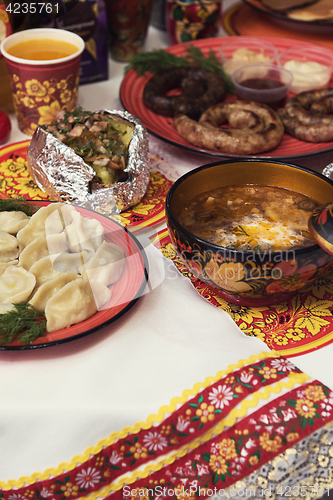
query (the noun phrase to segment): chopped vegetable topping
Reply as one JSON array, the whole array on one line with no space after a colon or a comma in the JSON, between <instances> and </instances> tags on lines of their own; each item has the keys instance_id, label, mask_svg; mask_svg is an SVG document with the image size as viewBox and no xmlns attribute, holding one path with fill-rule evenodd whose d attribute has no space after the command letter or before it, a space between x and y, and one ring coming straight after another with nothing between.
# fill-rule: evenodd
<instances>
[{"instance_id":1,"label":"chopped vegetable topping","mask_svg":"<svg viewBox=\"0 0 333 500\"><path fill-rule=\"evenodd\" d=\"M105 112L94 113L86 111L80 107L72 112L62 111L56 115L56 120L49 125L42 127L47 131L71 148L89 165L95 170L96 174L95 182L107 185L114 184L117 180L117 171L122 171L126 168L128 146L132 137L134 125L123 120L117 119Z\"/></svg>"}]
</instances>

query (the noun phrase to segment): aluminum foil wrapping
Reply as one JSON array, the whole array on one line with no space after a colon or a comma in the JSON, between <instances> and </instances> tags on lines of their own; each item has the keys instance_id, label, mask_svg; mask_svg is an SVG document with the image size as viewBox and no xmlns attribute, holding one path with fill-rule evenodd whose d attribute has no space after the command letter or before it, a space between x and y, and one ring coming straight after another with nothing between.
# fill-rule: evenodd
<instances>
[{"instance_id":1,"label":"aluminum foil wrapping","mask_svg":"<svg viewBox=\"0 0 333 500\"><path fill-rule=\"evenodd\" d=\"M126 111L110 110L99 110L94 113L104 112L134 124L134 128L128 150L128 160L125 170L127 174L127 180L108 186L99 185L91 191L90 183L96 172L78 156L73 150L51 134L38 127L31 140L28 150L28 162L29 170L36 183L44 192L57 201L67 202L108 215L121 212L137 204L145 194L149 181L149 155L148 132L138 119Z\"/></svg>"}]
</instances>

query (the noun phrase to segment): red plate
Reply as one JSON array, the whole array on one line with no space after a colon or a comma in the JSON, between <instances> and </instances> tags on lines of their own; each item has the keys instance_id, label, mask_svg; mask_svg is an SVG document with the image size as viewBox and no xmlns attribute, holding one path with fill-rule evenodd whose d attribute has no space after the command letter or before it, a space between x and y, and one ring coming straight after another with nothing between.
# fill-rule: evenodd
<instances>
[{"instance_id":1,"label":"red plate","mask_svg":"<svg viewBox=\"0 0 333 500\"><path fill-rule=\"evenodd\" d=\"M140 119L150 132L154 135L168 142L186 149L218 157L240 157L244 155L234 155L198 148L192 145L179 136L173 126L173 122L172 118L164 117L153 112L146 107L143 103L142 96L144 87L149 78L148 76L137 77L135 70L130 70L125 76L122 82L120 90L120 98L125 109ZM330 151L333 149L333 142L321 143L308 143L294 138L285 134L280 144L275 148L267 153L249 156L255 158L272 158L284 160L290 160L293 158L305 157ZM212 48L218 57L218 48L232 37L215 38L203 39L176 45L170 47L165 50L177 56L183 56L186 52L186 46L193 45L201 49L204 55L207 55ZM278 51L282 51L291 46L295 45L295 40L286 38L274 37L258 37L260 39L274 44ZM302 41L297 41L297 45L304 46L313 46L313 44Z\"/></svg>"},{"instance_id":2,"label":"red plate","mask_svg":"<svg viewBox=\"0 0 333 500\"><path fill-rule=\"evenodd\" d=\"M109 302L104 306L103 310L99 311L93 316L82 322L67 328L50 333L28 345L23 345L18 342L14 342L10 344L0 345L0 350L20 350L33 349L52 346L74 340L85 336L103 328L116 320L128 311L142 295L146 286L148 277L148 262L144 251L141 245L133 235L120 225L106 217L94 211L77 207L76 208L85 218L96 219L103 225L105 232L105 239L119 246L124 250L126 257L125 267L121 279L111 287L112 292L112 296ZM53 202L43 201L30 201L32 203L46 206Z\"/></svg>"}]
</instances>

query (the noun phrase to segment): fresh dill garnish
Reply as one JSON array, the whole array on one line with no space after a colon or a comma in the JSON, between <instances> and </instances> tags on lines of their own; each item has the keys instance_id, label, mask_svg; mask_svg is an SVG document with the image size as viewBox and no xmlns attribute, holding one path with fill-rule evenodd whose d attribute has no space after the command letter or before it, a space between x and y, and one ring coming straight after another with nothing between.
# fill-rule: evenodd
<instances>
[{"instance_id":1,"label":"fresh dill garnish","mask_svg":"<svg viewBox=\"0 0 333 500\"><path fill-rule=\"evenodd\" d=\"M46 321L44 313L37 310L29 303L22 302L13 304L15 308L3 314L0 314L0 345L9 344L14 341L19 341L23 344L30 344L38 338L46 335Z\"/></svg>"},{"instance_id":2,"label":"fresh dill garnish","mask_svg":"<svg viewBox=\"0 0 333 500\"><path fill-rule=\"evenodd\" d=\"M260 245L259 244L257 245L252 248L253 252L260 253L262 252L262 249Z\"/></svg>"},{"instance_id":3,"label":"fresh dill garnish","mask_svg":"<svg viewBox=\"0 0 333 500\"><path fill-rule=\"evenodd\" d=\"M248 233L246 233L245 229L240 225L236 226L233 230L234 235L235 234L248 236L249 237Z\"/></svg>"},{"instance_id":4,"label":"fresh dill garnish","mask_svg":"<svg viewBox=\"0 0 333 500\"><path fill-rule=\"evenodd\" d=\"M155 49L151 51L143 53L137 53L133 55L130 62L126 65L125 69L125 73L126 73L133 68L140 77L148 73L154 74L161 70L171 67L178 66L188 66L191 64L189 60L183 57L176 56L162 49Z\"/></svg>"},{"instance_id":5,"label":"fresh dill garnish","mask_svg":"<svg viewBox=\"0 0 333 500\"><path fill-rule=\"evenodd\" d=\"M138 76L143 76L147 73L154 74L161 70L176 66L193 66L200 67L209 71L218 73L225 81L228 93L235 93L233 84L224 71L221 64L214 51L210 49L208 56L205 56L199 48L192 45L186 46L186 55L183 57L175 55L162 49L156 49L152 51L143 53L138 53L134 55L129 63L125 68L125 73L134 68Z\"/></svg>"},{"instance_id":6,"label":"fresh dill garnish","mask_svg":"<svg viewBox=\"0 0 333 500\"><path fill-rule=\"evenodd\" d=\"M227 245L226 244L225 248L236 250L238 250L240 246L238 243L231 243Z\"/></svg>"},{"instance_id":7,"label":"fresh dill garnish","mask_svg":"<svg viewBox=\"0 0 333 500\"><path fill-rule=\"evenodd\" d=\"M44 315L27 302L13 304L15 308L3 314L0 314L0 345L9 344L15 340L19 341L23 344L29 344L38 338L46 335L46 320ZM27 216L31 216L40 208L39 204L33 204L28 200L23 197L18 198L0 199L0 211L23 211Z\"/></svg>"},{"instance_id":8,"label":"fresh dill garnish","mask_svg":"<svg viewBox=\"0 0 333 500\"><path fill-rule=\"evenodd\" d=\"M23 197L17 198L0 199L0 211L21 211L28 216L31 216L41 207L37 204L33 204L28 200Z\"/></svg>"},{"instance_id":9,"label":"fresh dill garnish","mask_svg":"<svg viewBox=\"0 0 333 500\"><path fill-rule=\"evenodd\" d=\"M190 45L187 49L188 56L193 63L209 71L215 72L225 79L227 78L225 73L220 62L216 56L215 52L211 48L208 55L209 56L204 56L201 50L197 47Z\"/></svg>"}]
</instances>

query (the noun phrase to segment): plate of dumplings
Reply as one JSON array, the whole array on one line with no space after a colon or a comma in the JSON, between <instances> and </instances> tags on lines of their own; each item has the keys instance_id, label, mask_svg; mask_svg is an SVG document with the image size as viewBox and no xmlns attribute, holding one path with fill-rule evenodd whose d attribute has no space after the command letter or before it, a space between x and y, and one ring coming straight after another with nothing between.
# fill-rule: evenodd
<instances>
[{"instance_id":1,"label":"plate of dumplings","mask_svg":"<svg viewBox=\"0 0 333 500\"><path fill-rule=\"evenodd\" d=\"M36 211L30 216L18 209L0 212L0 323L5 315L16 308L14 304L28 303L45 316L45 332L31 343L24 344L19 340L15 340L10 343L0 344L0 350L10 350L33 349L51 346L74 340L100 330L116 320L130 309L144 292L148 277L148 267L146 255L139 241L120 224L92 210L64 203L44 201L29 201Z\"/></svg>"}]
</instances>

